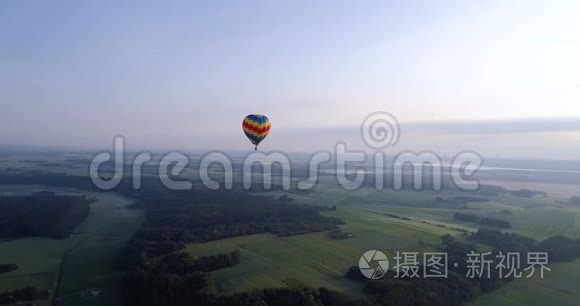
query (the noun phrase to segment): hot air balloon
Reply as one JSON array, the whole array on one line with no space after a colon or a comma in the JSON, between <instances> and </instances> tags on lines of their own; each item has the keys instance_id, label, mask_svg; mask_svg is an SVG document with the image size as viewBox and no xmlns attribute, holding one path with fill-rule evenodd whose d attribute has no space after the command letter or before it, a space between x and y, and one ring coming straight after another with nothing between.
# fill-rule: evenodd
<instances>
[{"instance_id":1,"label":"hot air balloon","mask_svg":"<svg viewBox=\"0 0 580 306\"><path fill-rule=\"evenodd\" d=\"M271 126L269 119L265 115L257 114L250 114L244 118L242 125L245 134L251 143L255 145L255 151L258 145L269 133Z\"/></svg>"}]
</instances>

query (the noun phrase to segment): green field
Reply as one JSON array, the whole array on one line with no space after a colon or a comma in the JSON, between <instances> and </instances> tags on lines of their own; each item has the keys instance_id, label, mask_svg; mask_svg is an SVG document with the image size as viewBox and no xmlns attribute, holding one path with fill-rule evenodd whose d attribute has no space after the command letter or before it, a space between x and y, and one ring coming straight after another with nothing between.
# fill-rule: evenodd
<instances>
[{"instance_id":1,"label":"green field","mask_svg":"<svg viewBox=\"0 0 580 306\"><path fill-rule=\"evenodd\" d=\"M279 238L266 233L187 245L187 252L195 256L229 252L239 248L241 255L241 264L212 272L218 292L227 294L265 287L299 286L326 287L345 292L357 297L364 296L361 284L345 278L344 274L350 266L357 265L360 255L369 250L376 249L385 252L390 259L399 251L431 251L429 244L439 242L440 236L449 233L459 237L465 234L456 229L475 231L480 226L452 219L455 213L459 212L508 220L513 226L512 231L539 240L555 235L563 235L573 238L580 238L580 208L561 203L561 197L520 198L508 195L488 197L489 202L468 203L461 207L437 202L436 197L451 197L460 194L452 193L376 190L367 188L351 191L337 187L333 178L323 177L313 193L266 192L261 195L277 197L286 194L294 199L293 203L329 206L336 205L338 210L321 213L346 221L340 227L342 231L354 233L354 239L334 240L325 232ZM98 201L92 205L89 217L68 239L27 238L0 243L0 262L19 264L20 269L0 276L0 291L32 286L53 291L58 280L58 305L121 305L120 279L123 275L112 268L121 248L143 220L142 211L125 208L133 201L113 193L95 193ZM482 296L469 305L544 305L548 304L577 305L580 289L580 262L551 265L553 271L547 273L545 278L519 279L494 292ZM27 163L20 161L20 157L2 160L0 167L22 167L28 170L41 168L48 171L75 173L78 169L48 165L40 166L30 161L35 159L58 163L73 156L26 156ZM78 190L30 186L0 186L0 194L16 194L51 189L60 193L85 193ZM83 297L78 293L90 288L105 288L104 295L91 299ZM390 217L385 214L397 215L411 220Z\"/></svg>"},{"instance_id":2,"label":"green field","mask_svg":"<svg viewBox=\"0 0 580 306\"><path fill-rule=\"evenodd\" d=\"M84 223L77 227L69 238L62 240L43 238L28 238L9 241L0 243L0 261L19 265L19 270L0 275L0 291L12 290L28 286L34 286L41 290L54 290L57 280L60 280L56 296L60 298L57 305L120 305L119 290L120 280L123 274L113 270L113 265L121 249L139 226L143 219L142 211L125 208L133 201L113 193L94 193L98 200L91 205L90 215ZM93 299L81 298L78 293L89 288L106 288L103 295ZM75 191L36 187L10 186L10 190L22 192L31 192L37 190L50 190L62 193L71 193Z\"/></svg>"},{"instance_id":3,"label":"green field","mask_svg":"<svg viewBox=\"0 0 580 306\"><path fill-rule=\"evenodd\" d=\"M325 215L337 217L347 222L341 228L345 231L350 231L356 234L354 238L343 240L332 240L327 233L315 233L298 236L284 237L277 237L267 234L254 235L227 239L205 243L188 244L187 250L191 255L198 256L227 252L237 249L241 251L242 263L234 267L219 270L212 273L219 291L226 294L264 287L279 287L291 284L303 284L315 287L326 287L347 292L356 296L363 295L359 284L343 277L350 266L357 265L361 255L368 250L379 249L391 257L398 251L424 251L429 249L419 245L419 241L436 243L447 230L436 225L393 219L360 207L341 207L337 212L324 212Z\"/></svg>"},{"instance_id":4,"label":"green field","mask_svg":"<svg viewBox=\"0 0 580 306\"><path fill-rule=\"evenodd\" d=\"M295 285L323 286L347 292L357 297L364 294L358 284L343 277L349 266L356 265L361 254L370 249L383 250L390 259L396 251L426 251L418 242L437 243L443 234L450 233L457 236L464 235L454 229L477 230L478 225L454 220L453 213L460 212L509 220L514 226L513 231L540 240L553 235L563 235L573 238L580 238L580 209L569 205L558 203L556 199L551 197L520 198L506 195L490 198L489 202L469 203L462 209L446 207L435 201L435 197L453 195L428 192L411 192L377 191L370 189L347 191L325 183L317 186L316 192L305 194L290 194L297 204L337 205L337 211L322 213L345 220L346 224L341 226L341 230L353 232L356 237L345 240L332 240L324 233L318 233L282 238L264 234L234 238L200 244L190 244L186 251L195 256L228 252L238 248L242 253L242 262L237 266L220 270L212 273L218 290L223 294L239 292L255 288ZM552 273L548 271L544 279L519 279L494 293L483 295L471 305L545 305L549 301L561 301L569 306L577 303L579 285L574 285L573 279L580 276L580 263L554 264ZM389 217L384 214L392 214L412 219L404 220ZM271 192L266 195L281 196L283 192ZM500 213L508 209L512 214Z\"/></svg>"},{"instance_id":5,"label":"green field","mask_svg":"<svg viewBox=\"0 0 580 306\"><path fill-rule=\"evenodd\" d=\"M543 279L537 276L535 276L529 279L525 278L519 279L494 292L482 296L473 302L468 306L490 306L495 305L518 306L523 306L534 305L538 306L547 305L577 305L580 298L580 284L577 279L580 279L580 261L576 261L572 263L562 263L551 265L552 271L545 275Z\"/></svg>"}]
</instances>

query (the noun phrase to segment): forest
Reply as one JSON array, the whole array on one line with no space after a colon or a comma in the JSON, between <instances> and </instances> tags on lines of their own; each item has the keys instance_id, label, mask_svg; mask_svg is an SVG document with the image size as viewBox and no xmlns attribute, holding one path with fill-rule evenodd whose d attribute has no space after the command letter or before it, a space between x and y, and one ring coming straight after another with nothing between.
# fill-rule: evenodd
<instances>
[{"instance_id":1,"label":"forest","mask_svg":"<svg viewBox=\"0 0 580 306\"><path fill-rule=\"evenodd\" d=\"M339 305L329 302L335 299L350 301L346 296L324 289L292 288L266 289L230 296L221 296L216 294L211 276L208 272L238 264L240 260L240 250L234 250L229 253L194 258L182 251L187 243L211 241L226 238L261 233L269 233L280 236L297 235L312 232L328 231L343 223L340 219L321 216L318 212L329 208L304 205L289 204L285 201L239 192L216 192L200 191L184 193L165 193L161 191L154 194L132 194L141 201L134 207L146 210L146 221L127 246L121 256L120 267L127 270L125 285L128 305L318 305L322 302L329 303L323 305Z\"/></svg>"},{"instance_id":2,"label":"forest","mask_svg":"<svg viewBox=\"0 0 580 306\"><path fill-rule=\"evenodd\" d=\"M89 213L90 205L94 200L94 198L83 196L59 195L49 192L41 192L28 196L16 196L0 197L0 238L9 239L22 237L39 236L63 239L69 236L72 229L85 220Z\"/></svg>"}]
</instances>

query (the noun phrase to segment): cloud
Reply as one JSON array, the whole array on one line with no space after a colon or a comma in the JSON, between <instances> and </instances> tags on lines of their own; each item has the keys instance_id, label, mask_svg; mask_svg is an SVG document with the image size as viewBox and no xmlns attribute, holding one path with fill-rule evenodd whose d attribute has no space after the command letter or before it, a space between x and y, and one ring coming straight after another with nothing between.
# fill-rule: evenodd
<instances>
[{"instance_id":1,"label":"cloud","mask_svg":"<svg viewBox=\"0 0 580 306\"><path fill-rule=\"evenodd\" d=\"M431 121L407 123L401 123L400 130L400 141L396 146L388 149L389 152L432 150L443 156L452 156L463 150L474 150L487 157L496 157L566 159L576 159L579 146L577 140L580 135L580 119L512 119L510 120L463 121ZM277 131L264 147L289 149L290 146L294 151L313 151L317 149L332 149L337 141L346 143L351 150L370 150L361 140L361 127L352 125L320 128L301 128Z\"/></svg>"},{"instance_id":2,"label":"cloud","mask_svg":"<svg viewBox=\"0 0 580 306\"><path fill-rule=\"evenodd\" d=\"M517 119L495 120L461 121L427 121L400 123L400 129L402 133L422 133L451 135L456 134L464 135L495 134L539 133L546 132L565 132L580 131L580 118L570 118L566 119ZM335 126L333 127L299 128L283 131L287 133L304 131L309 133L338 134L356 131L360 131L360 127L356 126Z\"/></svg>"},{"instance_id":3,"label":"cloud","mask_svg":"<svg viewBox=\"0 0 580 306\"><path fill-rule=\"evenodd\" d=\"M580 131L580 118L572 119L532 119L473 121L457 121L435 122L423 122L402 124L401 129L407 132L436 133L445 134L504 134L527 133L555 132Z\"/></svg>"}]
</instances>

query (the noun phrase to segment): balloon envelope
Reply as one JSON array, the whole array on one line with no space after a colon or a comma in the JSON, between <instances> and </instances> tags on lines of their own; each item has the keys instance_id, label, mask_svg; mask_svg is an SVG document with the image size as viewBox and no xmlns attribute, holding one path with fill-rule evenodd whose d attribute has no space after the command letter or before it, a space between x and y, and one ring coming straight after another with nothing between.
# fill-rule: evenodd
<instances>
[{"instance_id":1,"label":"balloon envelope","mask_svg":"<svg viewBox=\"0 0 580 306\"><path fill-rule=\"evenodd\" d=\"M244 118L242 124L243 130L245 134L252 144L254 144L257 150L258 144L267 136L270 130L271 126L269 119L265 115L257 114L250 114Z\"/></svg>"}]
</instances>

